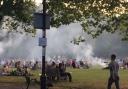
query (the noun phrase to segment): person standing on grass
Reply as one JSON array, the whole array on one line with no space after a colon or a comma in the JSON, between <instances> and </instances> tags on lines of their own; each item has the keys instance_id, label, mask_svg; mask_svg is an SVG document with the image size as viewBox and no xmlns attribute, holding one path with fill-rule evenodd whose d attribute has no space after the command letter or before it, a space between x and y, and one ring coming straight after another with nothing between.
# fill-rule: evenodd
<instances>
[{"instance_id":1,"label":"person standing on grass","mask_svg":"<svg viewBox=\"0 0 128 89\"><path fill-rule=\"evenodd\" d=\"M111 61L109 65L110 75L109 79L108 80L108 84L107 89L111 89L112 84L115 83L116 89L120 89L119 84L119 77L118 73L119 69L119 64L114 60L116 59L116 55L114 54L112 54L111 57Z\"/></svg>"}]
</instances>

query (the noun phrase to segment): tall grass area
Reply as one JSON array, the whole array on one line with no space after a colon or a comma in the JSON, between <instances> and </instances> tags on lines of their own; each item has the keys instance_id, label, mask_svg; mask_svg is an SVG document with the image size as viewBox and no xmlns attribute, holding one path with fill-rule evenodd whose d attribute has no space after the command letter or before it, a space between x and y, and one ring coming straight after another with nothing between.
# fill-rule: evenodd
<instances>
[{"instance_id":1,"label":"tall grass area","mask_svg":"<svg viewBox=\"0 0 128 89\"><path fill-rule=\"evenodd\" d=\"M71 72L73 80L72 82L64 81L59 81L54 83L54 87L53 87L49 89L106 89L108 79L109 75L109 70L96 69L92 68L94 69L73 69L71 68L66 70L69 72ZM0 76L0 89L21 89L20 85L21 86L25 88L25 78L21 77L17 77L9 76L6 77ZM128 89L128 70L121 70L119 71L120 79L120 83L121 89ZM40 89L39 85L37 84L31 83L33 84L31 84L29 89ZM36 75L34 77L38 78L39 80L39 71L34 71L36 72L32 72ZM5 86L4 85L8 86L10 88L1 88L1 86ZM14 86L18 88L11 88L11 86ZM115 89L114 85L112 89Z\"/></svg>"}]
</instances>

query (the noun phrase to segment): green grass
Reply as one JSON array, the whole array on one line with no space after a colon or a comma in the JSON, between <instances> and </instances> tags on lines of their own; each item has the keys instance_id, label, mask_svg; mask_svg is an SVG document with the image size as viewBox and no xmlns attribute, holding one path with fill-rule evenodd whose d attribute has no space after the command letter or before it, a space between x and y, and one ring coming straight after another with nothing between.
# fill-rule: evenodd
<instances>
[{"instance_id":1,"label":"green grass","mask_svg":"<svg viewBox=\"0 0 128 89\"><path fill-rule=\"evenodd\" d=\"M109 75L109 70L93 69L88 69L90 70L84 69L69 69L68 71L72 72L73 81L72 83L66 82L62 83L64 82L60 82L56 84L56 87L59 87L57 86L62 87L58 89L106 89L108 79ZM128 71L126 70L120 70L119 75L120 73L120 81L121 89L128 89Z\"/></svg>"},{"instance_id":2,"label":"green grass","mask_svg":"<svg viewBox=\"0 0 128 89\"><path fill-rule=\"evenodd\" d=\"M108 77L109 77L109 70L95 69L68 69L67 71L71 72L73 78L73 82L71 82L71 83L67 81L68 82L64 81L61 81L54 83L54 87L50 89L106 89ZM22 77L0 77L0 87L2 82L2 84L10 84L10 83L14 86L15 85L16 87L18 83L19 86L20 84L23 85L25 81L26 80ZM120 81L121 89L128 89L128 70L120 70L119 75L120 73ZM35 85L31 84L31 86L37 86L33 89L40 89L38 85L34 84ZM33 72L36 76L34 77L38 77L39 80L39 72L37 73L38 72ZM114 87L113 85L113 89L115 89ZM10 86L12 85L8 85Z\"/></svg>"}]
</instances>

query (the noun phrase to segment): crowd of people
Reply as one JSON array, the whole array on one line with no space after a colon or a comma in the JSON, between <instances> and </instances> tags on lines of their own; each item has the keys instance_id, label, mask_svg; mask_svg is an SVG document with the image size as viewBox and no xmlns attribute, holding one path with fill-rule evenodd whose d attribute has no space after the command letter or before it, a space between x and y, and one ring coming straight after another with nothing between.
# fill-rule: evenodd
<instances>
[{"instance_id":1,"label":"crowd of people","mask_svg":"<svg viewBox=\"0 0 128 89\"><path fill-rule=\"evenodd\" d=\"M15 59L17 60L11 59L7 60L0 60L0 75L18 75L16 76L20 75L24 75L24 73L27 69L28 73L30 70L34 70L41 69L42 65L41 67L42 63L41 65L42 62L38 61L31 61L25 60L21 60ZM88 66L87 62L81 61L77 61L73 59L72 60L62 61L56 62L55 60L47 61L46 64L47 67L46 68L48 71L50 68L55 69L53 68L57 68L61 71L58 71L62 74L60 75L66 75L70 76L70 74L63 71L66 71L66 67L79 68L89 68L89 64ZM50 72L52 73L47 73L50 74L52 75L54 73Z\"/></svg>"},{"instance_id":2,"label":"crowd of people","mask_svg":"<svg viewBox=\"0 0 128 89\"><path fill-rule=\"evenodd\" d=\"M79 60L79 61L75 59L69 59L65 60L59 61L60 62L55 64L58 64L62 62L64 62L67 67L74 68L75 69L76 68L80 69L79 68L87 69L92 65L88 63L88 61Z\"/></svg>"},{"instance_id":3,"label":"crowd of people","mask_svg":"<svg viewBox=\"0 0 128 89\"><path fill-rule=\"evenodd\" d=\"M25 70L27 69L27 71L32 70L41 69L42 65L41 67L42 63L41 65L42 62L38 61L34 61L22 60L15 60L11 59L13 60L3 60L5 61L0 60L0 75L23 75ZM76 59L70 59L68 60L63 60L65 61L61 60L62 61L51 60L46 62L46 67L47 65L46 69L51 69L49 68L53 67L53 69L57 67L58 68L60 68L60 66L65 67L63 68L66 72L66 67L79 68L87 69L90 68L90 64L86 61L81 61L83 60L76 61ZM119 63L120 68L122 68L127 69L128 67L128 60L126 57L126 59L121 62L123 63ZM52 76L52 71L51 74Z\"/></svg>"},{"instance_id":4,"label":"crowd of people","mask_svg":"<svg viewBox=\"0 0 128 89\"><path fill-rule=\"evenodd\" d=\"M20 61L16 60L18 61L10 60L5 61L1 62L0 67L1 65L0 69L0 73L1 77L3 75L10 76L8 75L17 76L22 76L26 74L26 73L30 75L31 75L30 72L31 68L33 70L39 69L40 67L39 62L37 61L33 63L34 62L28 61Z\"/></svg>"},{"instance_id":5,"label":"crowd of people","mask_svg":"<svg viewBox=\"0 0 128 89\"><path fill-rule=\"evenodd\" d=\"M123 65L121 66L125 69L128 69L128 58L125 58L123 61Z\"/></svg>"},{"instance_id":6,"label":"crowd of people","mask_svg":"<svg viewBox=\"0 0 128 89\"><path fill-rule=\"evenodd\" d=\"M72 82L72 73L68 71L67 72L67 67L71 67L75 69L76 68L86 68L88 69L90 67L88 63L86 62L88 61L81 61L83 60L78 61L74 60L61 61L57 62L54 60L50 60L52 61L46 61L45 65L46 71L47 80L51 81L60 80L69 80L67 81ZM9 75L12 76L26 76L26 78L30 78L27 76L31 76L30 70L36 70L41 69L42 65L40 61L33 61L35 62L24 60L25 61L11 60L7 60L5 61L1 61L0 64L0 75L9 76ZM111 89L111 86L113 82L115 82L116 88L119 89L120 89L119 86L119 77L118 72L121 67L125 68L124 69L128 68L128 59L122 60L121 66L119 62L114 59L116 59L116 55L112 54L114 55L111 55L111 62L109 63L107 68L110 70L110 76L108 82L108 89Z\"/></svg>"}]
</instances>

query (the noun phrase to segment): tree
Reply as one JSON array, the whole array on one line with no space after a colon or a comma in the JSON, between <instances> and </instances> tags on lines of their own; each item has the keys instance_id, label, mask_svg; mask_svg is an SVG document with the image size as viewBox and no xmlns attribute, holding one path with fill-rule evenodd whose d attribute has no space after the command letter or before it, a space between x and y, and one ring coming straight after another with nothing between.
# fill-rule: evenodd
<instances>
[{"instance_id":1,"label":"tree","mask_svg":"<svg viewBox=\"0 0 128 89\"><path fill-rule=\"evenodd\" d=\"M51 21L51 26L56 27L58 27L64 24L65 25L67 25L74 22L79 22L83 28L84 31L89 34L94 38L98 36L103 32L105 31L113 33L116 31L119 31L120 35L121 33L123 37L122 39L124 40L128 40L128 0L47 0L47 12L52 16ZM36 31L34 30L28 29L25 27L32 24L32 13L34 13L35 7L36 7L34 2L33 1L35 0L0 0L0 15L1 21L4 16L10 16L15 19L18 20L14 23L13 21L12 27L16 27L14 29L18 26L17 23L17 21L19 21L23 23L23 27L27 29L24 31L32 32L32 33ZM93 26L96 29L92 29L94 30L88 29Z\"/></svg>"},{"instance_id":2,"label":"tree","mask_svg":"<svg viewBox=\"0 0 128 89\"><path fill-rule=\"evenodd\" d=\"M49 0L48 4L49 8L48 12L52 15L51 24L53 26L58 27L61 25L65 24L67 25L73 22L80 22L82 27L83 27L83 30L89 34L94 38L95 38L100 35L103 31L105 31L113 33L116 31L119 31L120 35L121 33L123 37L122 39L124 40L128 40L128 0ZM88 28L92 27L92 25L95 29L92 30Z\"/></svg>"},{"instance_id":3,"label":"tree","mask_svg":"<svg viewBox=\"0 0 128 89\"><path fill-rule=\"evenodd\" d=\"M0 16L1 28L2 26L5 22L6 24L6 26L9 27L9 30L17 30L17 27L20 26L25 30L25 32L33 33L35 32L30 25L32 25L33 12L35 11L35 2L32 0L0 0ZM7 18L5 20L5 17L9 17ZM4 28L2 28L2 29L6 29Z\"/></svg>"}]
</instances>

